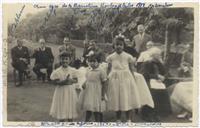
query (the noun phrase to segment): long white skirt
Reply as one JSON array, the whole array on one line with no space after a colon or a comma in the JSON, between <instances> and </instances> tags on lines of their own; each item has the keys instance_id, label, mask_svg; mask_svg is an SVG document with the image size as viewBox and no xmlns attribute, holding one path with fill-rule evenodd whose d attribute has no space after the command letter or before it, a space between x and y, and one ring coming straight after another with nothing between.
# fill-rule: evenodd
<instances>
[{"instance_id":1,"label":"long white skirt","mask_svg":"<svg viewBox=\"0 0 200 128\"><path fill-rule=\"evenodd\" d=\"M172 109L173 112L178 113L184 109L190 112L192 112L192 103L193 97L192 99L193 93L192 94L193 87L193 83L191 82L181 82L177 84L176 84L174 89L170 97Z\"/></svg>"},{"instance_id":2,"label":"long white skirt","mask_svg":"<svg viewBox=\"0 0 200 128\"><path fill-rule=\"evenodd\" d=\"M142 74L140 74L136 72L134 72L135 79L137 84L138 92L139 92L140 102L142 106L145 105L147 105L153 108L154 108L154 104L151 93L147 84Z\"/></svg>"},{"instance_id":3,"label":"long white skirt","mask_svg":"<svg viewBox=\"0 0 200 128\"><path fill-rule=\"evenodd\" d=\"M136 82L133 78L133 77L130 71L124 70L121 70L117 71L113 71L109 74L109 78L108 93L107 92L108 98L108 110L117 111L127 111L133 109L138 108L141 106L140 101L140 99Z\"/></svg>"},{"instance_id":4,"label":"long white skirt","mask_svg":"<svg viewBox=\"0 0 200 128\"><path fill-rule=\"evenodd\" d=\"M50 111L50 115L55 118L60 119L74 119L78 117L77 106L77 101L78 99L77 94L75 88L77 86L71 85L67 85L63 86L57 86L55 89L55 90L54 94Z\"/></svg>"}]
</instances>

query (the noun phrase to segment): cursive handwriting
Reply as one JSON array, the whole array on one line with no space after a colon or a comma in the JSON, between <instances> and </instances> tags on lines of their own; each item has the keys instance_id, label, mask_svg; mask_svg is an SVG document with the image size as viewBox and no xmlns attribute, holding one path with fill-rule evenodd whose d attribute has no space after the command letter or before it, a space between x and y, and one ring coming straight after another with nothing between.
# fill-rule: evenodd
<instances>
[{"instance_id":1,"label":"cursive handwriting","mask_svg":"<svg viewBox=\"0 0 200 128\"><path fill-rule=\"evenodd\" d=\"M48 7L44 5L34 4L33 7L36 8L41 9L39 8L44 8Z\"/></svg>"},{"instance_id":2,"label":"cursive handwriting","mask_svg":"<svg viewBox=\"0 0 200 128\"><path fill-rule=\"evenodd\" d=\"M159 3L151 4L148 5L148 8L166 8L174 5L170 3L166 3L166 2L163 4Z\"/></svg>"},{"instance_id":3,"label":"cursive handwriting","mask_svg":"<svg viewBox=\"0 0 200 128\"><path fill-rule=\"evenodd\" d=\"M105 8L133 8L134 6L134 4L130 3L124 3L116 4L112 3L108 4L104 3L102 3L101 2L100 7Z\"/></svg>"},{"instance_id":4,"label":"cursive handwriting","mask_svg":"<svg viewBox=\"0 0 200 128\"><path fill-rule=\"evenodd\" d=\"M72 3L66 4L68 3L64 3L61 5L49 5L49 9L52 9L50 10L55 11L55 8L60 8L58 7L63 8L165 8L173 6L173 4L171 3L166 3L168 2L162 3L147 3L143 2L133 3L128 2L130 3L102 3L98 4L92 3L84 3L86 4L78 3ZM33 7L36 8L40 9L41 8L48 8L48 6L36 4L34 4Z\"/></svg>"},{"instance_id":5,"label":"cursive handwriting","mask_svg":"<svg viewBox=\"0 0 200 128\"><path fill-rule=\"evenodd\" d=\"M23 5L19 13L16 13L15 18L15 23L12 24L12 30L14 30L17 26L19 23L21 17L24 9L25 7L25 5Z\"/></svg>"},{"instance_id":6,"label":"cursive handwriting","mask_svg":"<svg viewBox=\"0 0 200 128\"><path fill-rule=\"evenodd\" d=\"M53 15L56 16L56 8L58 8L58 6L56 5L49 5L49 10L46 14L44 20L44 21L41 27L44 27L44 24L45 26L51 16Z\"/></svg>"}]
</instances>

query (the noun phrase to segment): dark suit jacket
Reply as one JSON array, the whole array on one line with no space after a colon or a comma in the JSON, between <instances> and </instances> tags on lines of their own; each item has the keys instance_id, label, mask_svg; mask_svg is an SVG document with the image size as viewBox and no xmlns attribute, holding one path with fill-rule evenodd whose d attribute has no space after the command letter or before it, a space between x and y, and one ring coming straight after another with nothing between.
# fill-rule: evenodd
<instances>
[{"instance_id":1,"label":"dark suit jacket","mask_svg":"<svg viewBox=\"0 0 200 128\"><path fill-rule=\"evenodd\" d=\"M45 49L43 52L40 47L39 49L38 47L37 51L36 49L33 55L32 56L34 59L35 57L35 64L44 64L53 63L54 59L54 57L52 53L52 51L50 47L45 47Z\"/></svg>"},{"instance_id":2,"label":"dark suit jacket","mask_svg":"<svg viewBox=\"0 0 200 128\"><path fill-rule=\"evenodd\" d=\"M31 63L30 62L30 58L28 50L28 48L24 46L23 45L21 49L18 48L18 46L15 46L15 47L11 49L11 51L12 63L15 64L21 61L20 58L28 59L27 60L27 64Z\"/></svg>"},{"instance_id":3,"label":"dark suit jacket","mask_svg":"<svg viewBox=\"0 0 200 128\"><path fill-rule=\"evenodd\" d=\"M151 78L152 79L158 79L158 74L163 75L165 75L165 69L163 65L163 64L158 61L145 61L147 62L143 62L141 66L142 66L141 72L143 75L148 84L149 84Z\"/></svg>"},{"instance_id":4,"label":"dark suit jacket","mask_svg":"<svg viewBox=\"0 0 200 128\"><path fill-rule=\"evenodd\" d=\"M124 51L128 53L134 57L138 58L139 54L138 53L135 49L135 48L127 46L125 48L124 46Z\"/></svg>"},{"instance_id":5,"label":"dark suit jacket","mask_svg":"<svg viewBox=\"0 0 200 128\"><path fill-rule=\"evenodd\" d=\"M76 58L76 48L75 47L71 45L67 48L63 45L60 47L59 48L59 52L61 53L66 52L70 54L70 55L73 62Z\"/></svg>"},{"instance_id":6,"label":"dark suit jacket","mask_svg":"<svg viewBox=\"0 0 200 128\"><path fill-rule=\"evenodd\" d=\"M100 63L104 61L105 61L105 55L103 51L99 48L98 47L94 50L94 54L97 58L97 61Z\"/></svg>"},{"instance_id":7,"label":"dark suit jacket","mask_svg":"<svg viewBox=\"0 0 200 128\"><path fill-rule=\"evenodd\" d=\"M144 34L143 38L141 38L140 34L138 34L133 37L133 41L134 45L135 48L138 53L142 53L141 52L146 50L146 44L147 42L152 40L151 36L145 33Z\"/></svg>"}]
</instances>

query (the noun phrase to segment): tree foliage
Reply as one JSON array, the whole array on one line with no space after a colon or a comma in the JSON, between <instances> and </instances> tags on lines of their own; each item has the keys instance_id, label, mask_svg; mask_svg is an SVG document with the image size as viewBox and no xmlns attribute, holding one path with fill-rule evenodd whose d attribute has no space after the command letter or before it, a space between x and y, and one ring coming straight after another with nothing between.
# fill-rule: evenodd
<instances>
[{"instance_id":1,"label":"tree foliage","mask_svg":"<svg viewBox=\"0 0 200 128\"><path fill-rule=\"evenodd\" d=\"M13 32L11 23L8 28L8 33L9 35L28 39L37 41L41 37L45 38L48 42L55 43L60 43L65 35L69 35L71 38L83 40L86 36L90 39L96 39L100 42L111 42L113 38L117 33L118 30L121 29L126 37L131 39L137 32L137 24L145 24L146 32L152 35L153 41L157 42L164 43L165 37L165 30L168 29L171 34L169 41L173 43L174 42L178 43L183 42L180 38L181 33L187 34L192 32L194 28L193 27L194 18L193 15L193 9L189 8L111 8L57 8L55 14L50 15L48 19L45 20L45 18L49 12L46 10L35 15L27 14L27 17L20 22L17 27ZM191 37L190 41L193 41ZM166 29L166 25L168 26Z\"/></svg>"}]
</instances>

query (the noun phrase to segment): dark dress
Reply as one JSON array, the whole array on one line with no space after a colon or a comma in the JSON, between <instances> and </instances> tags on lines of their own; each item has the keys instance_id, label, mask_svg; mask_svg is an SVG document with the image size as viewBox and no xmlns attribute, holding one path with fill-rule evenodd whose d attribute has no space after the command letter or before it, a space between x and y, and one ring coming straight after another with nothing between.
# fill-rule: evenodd
<instances>
[{"instance_id":1,"label":"dark dress","mask_svg":"<svg viewBox=\"0 0 200 128\"><path fill-rule=\"evenodd\" d=\"M150 79L158 79L158 74L165 76L165 70L163 64L158 61L155 61L151 60L153 61L148 61L143 63L142 66L141 72L144 76L145 79L150 89L150 91L152 95L155 106L154 111L157 115L164 116L166 116L170 114L171 113L171 109L169 97L168 93L166 89L151 89L150 86Z\"/></svg>"}]
</instances>

